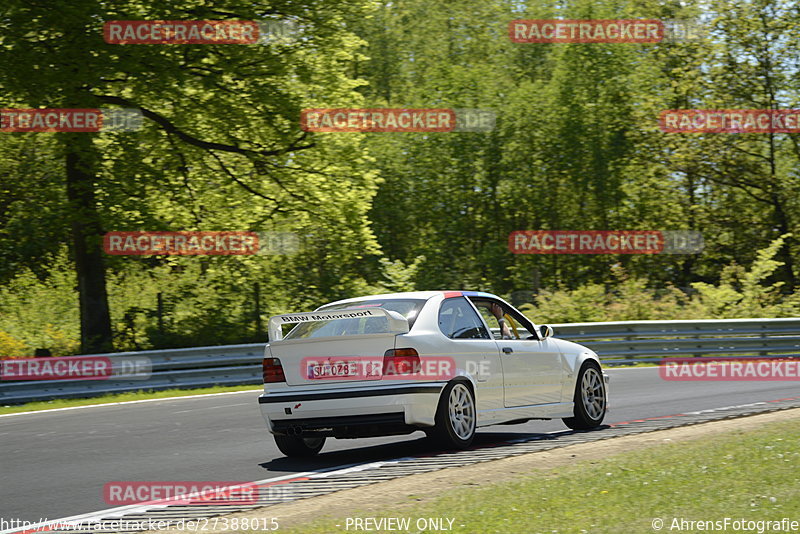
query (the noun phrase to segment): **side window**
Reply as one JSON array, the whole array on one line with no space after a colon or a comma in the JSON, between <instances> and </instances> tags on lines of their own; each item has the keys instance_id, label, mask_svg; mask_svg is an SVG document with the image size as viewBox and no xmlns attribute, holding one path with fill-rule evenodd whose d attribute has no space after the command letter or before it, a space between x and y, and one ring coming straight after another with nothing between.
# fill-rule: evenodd
<instances>
[{"instance_id":1,"label":"side window","mask_svg":"<svg viewBox=\"0 0 800 534\"><path fill-rule=\"evenodd\" d=\"M492 334L495 339L503 339L500 333L501 329L497 317L491 313L488 303L474 302L475 305L484 320L489 327Z\"/></svg>"},{"instance_id":2,"label":"side window","mask_svg":"<svg viewBox=\"0 0 800 534\"><path fill-rule=\"evenodd\" d=\"M439 327L443 334L452 339L490 339L489 334L468 301L463 297L446 299L441 305L438 319Z\"/></svg>"},{"instance_id":3,"label":"side window","mask_svg":"<svg viewBox=\"0 0 800 534\"><path fill-rule=\"evenodd\" d=\"M479 311L483 318L489 326L495 339L527 339L532 337L536 340L538 336L526 328L513 311L502 305L493 301L476 299L473 303Z\"/></svg>"}]
</instances>

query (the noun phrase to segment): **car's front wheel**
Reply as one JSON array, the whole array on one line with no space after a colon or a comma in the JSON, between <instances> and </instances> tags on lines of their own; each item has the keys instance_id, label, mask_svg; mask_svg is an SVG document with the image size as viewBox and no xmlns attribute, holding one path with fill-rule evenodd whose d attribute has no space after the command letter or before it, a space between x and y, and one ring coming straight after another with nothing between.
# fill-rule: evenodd
<instances>
[{"instance_id":1,"label":"car's front wheel","mask_svg":"<svg viewBox=\"0 0 800 534\"><path fill-rule=\"evenodd\" d=\"M473 393L467 384L463 382L452 382L445 387L440 398L435 419L435 427L429 431L428 435L441 445L445 447L466 448L472 443L476 429L476 407Z\"/></svg>"},{"instance_id":2,"label":"car's front wheel","mask_svg":"<svg viewBox=\"0 0 800 534\"><path fill-rule=\"evenodd\" d=\"M569 428L576 430L584 430L598 427L602 423L607 409L605 384L599 364L593 360L587 360L582 366L577 378L574 396L574 417L562 419Z\"/></svg>"},{"instance_id":3,"label":"car's front wheel","mask_svg":"<svg viewBox=\"0 0 800 534\"><path fill-rule=\"evenodd\" d=\"M295 436L290 436L274 435L275 442L279 450L287 457L311 457L316 455L323 448L325 441L325 437L318 437L306 438Z\"/></svg>"}]
</instances>

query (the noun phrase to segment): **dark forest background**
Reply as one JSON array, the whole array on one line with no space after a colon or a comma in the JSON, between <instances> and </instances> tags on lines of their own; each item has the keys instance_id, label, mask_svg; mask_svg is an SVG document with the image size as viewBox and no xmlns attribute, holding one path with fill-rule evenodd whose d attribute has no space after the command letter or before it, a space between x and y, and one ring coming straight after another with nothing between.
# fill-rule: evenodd
<instances>
[{"instance_id":1,"label":"dark forest background","mask_svg":"<svg viewBox=\"0 0 800 534\"><path fill-rule=\"evenodd\" d=\"M765 0L691 2L608 1L403 0L189 1L6 0L0 10L0 108L139 108L146 114L143 129L131 133L0 133L0 355L25 356L42 347L59 354L262 341L268 316L289 311L307 311L331 300L371 293L420 289L480 289L506 296L538 322L715 317L793 316L800 312L800 244L796 236L800 219L800 134L678 134L659 131L658 112L665 109L790 109L800 107L800 11L792 2ZM108 256L102 250L102 234L114 230L239 230L296 232L302 249L287 255L200 257ZM482 108L497 112L496 129L479 133L305 133L300 128L301 109L322 107ZM513 255L506 246L509 232L521 230L692 230L702 232L706 249L693 255ZM103 20L288 20L296 23L293 38L256 45L109 45L102 40ZM682 19L703 28L702 38L647 44L514 44L507 35L509 20L522 19Z\"/></svg>"}]
</instances>

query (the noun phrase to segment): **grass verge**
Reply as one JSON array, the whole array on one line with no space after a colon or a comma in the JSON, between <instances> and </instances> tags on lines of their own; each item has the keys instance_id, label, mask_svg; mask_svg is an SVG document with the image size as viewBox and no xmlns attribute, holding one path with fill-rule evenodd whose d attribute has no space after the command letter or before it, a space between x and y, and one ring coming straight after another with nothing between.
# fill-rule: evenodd
<instances>
[{"instance_id":1,"label":"grass verge","mask_svg":"<svg viewBox=\"0 0 800 534\"><path fill-rule=\"evenodd\" d=\"M105 395L96 397L75 399L61 399L49 401L41 401L18 405L0 406L0 415L5 414L81 406L142 400L216 393L252 390L259 390L259 385L246 385L242 386L231 386L190 389L174 389L155 391L149 390Z\"/></svg>"},{"instance_id":2,"label":"grass verge","mask_svg":"<svg viewBox=\"0 0 800 534\"><path fill-rule=\"evenodd\" d=\"M427 503L401 502L380 512L365 514L353 509L286 531L314 534L355 531L354 518L409 518L409 528L392 532L435 532L418 528L426 518L444 518L444 527L452 518L452 532L489 533L610 533L696 532L712 530L709 526L686 523L690 521L730 521L726 531L736 531L734 521L780 521L784 518L800 522L800 421L793 420L775 428L733 432L687 442L662 445L594 461L580 462L570 466L473 489L449 490L436 499ZM749 527L752 532L788 531L773 525L753 523ZM377 528L372 532L389 532ZM723 531L724 522L716 530Z\"/></svg>"}]
</instances>

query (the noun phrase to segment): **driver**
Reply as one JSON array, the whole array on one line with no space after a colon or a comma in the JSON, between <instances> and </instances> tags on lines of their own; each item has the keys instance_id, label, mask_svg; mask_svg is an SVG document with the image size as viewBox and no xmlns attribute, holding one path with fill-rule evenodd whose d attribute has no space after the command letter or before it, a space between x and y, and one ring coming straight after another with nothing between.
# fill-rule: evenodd
<instances>
[{"instance_id":1,"label":"driver","mask_svg":"<svg viewBox=\"0 0 800 534\"><path fill-rule=\"evenodd\" d=\"M501 335L502 339L513 339L510 331L505 319L502 307L496 303L492 303L490 309L492 314L497 318L501 331Z\"/></svg>"}]
</instances>

